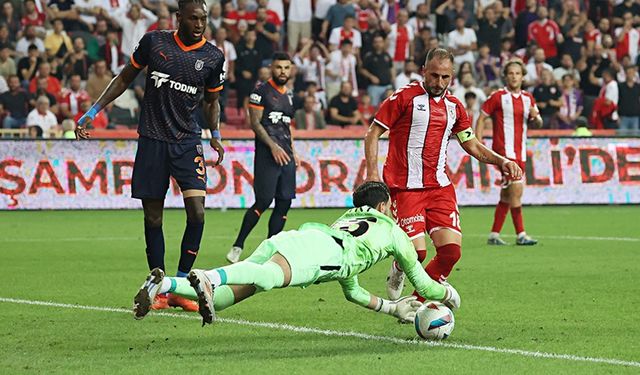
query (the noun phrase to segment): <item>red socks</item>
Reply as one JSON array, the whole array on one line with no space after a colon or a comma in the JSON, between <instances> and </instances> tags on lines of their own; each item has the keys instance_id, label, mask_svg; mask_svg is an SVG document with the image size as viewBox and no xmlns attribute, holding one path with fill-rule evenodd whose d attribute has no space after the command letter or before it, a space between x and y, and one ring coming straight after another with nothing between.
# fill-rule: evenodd
<instances>
[{"instance_id":1,"label":"red socks","mask_svg":"<svg viewBox=\"0 0 640 375\"><path fill-rule=\"evenodd\" d=\"M457 244L450 243L440 247L436 248L436 256L429 262L425 268L425 270L430 277L435 281L440 282L447 278L454 266L460 258L461 254L461 247ZM419 302L424 302L424 299L414 290L413 295L418 297Z\"/></svg>"},{"instance_id":2,"label":"red socks","mask_svg":"<svg viewBox=\"0 0 640 375\"><path fill-rule=\"evenodd\" d=\"M501 230L509 210L510 205L507 203L501 201L497 204L494 215L494 220L493 225L491 231L497 233L499 233Z\"/></svg>"},{"instance_id":3,"label":"red socks","mask_svg":"<svg viewBox=\"0 0 640 375\"><path fill-rule=\"evenodd\" d=\"M516 233L517 234L519 234L525 231L523 221L522 211L522 207L521 206L519 207L512 207L511 210L511 214Z\"/></svg>"},{"instance_id":4,"label":"red socks","mask_svg":"<svg viewBox=\"0 0 640 375\"><path fill-rule=\"evenodd\" d=\"M426 248L425 250L416 250L418 256L418 260L421 264L426 258L427 252ZM403 271L402 270L397 262L396 263L395 259L393 263L396 270L401 271Z\"/></svg>"}]
</instances>

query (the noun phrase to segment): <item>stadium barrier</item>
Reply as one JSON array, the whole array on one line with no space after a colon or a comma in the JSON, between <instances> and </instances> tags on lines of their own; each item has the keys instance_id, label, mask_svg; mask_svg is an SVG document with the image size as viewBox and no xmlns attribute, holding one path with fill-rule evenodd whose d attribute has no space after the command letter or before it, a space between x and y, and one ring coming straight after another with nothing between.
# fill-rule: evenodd
<instances>
[{"instance_id":1,"label":"stadium barrier","mask_svg":"<svg viewBox=\"0 0 640 375\"><path fill-rule=\"evenodd\" d=\"M136 140L94 140L79 142L63 140L8 140L0 142L0 209L105 209L140 208L140 201L130 198L130 182L136 147ZM528 140L528 158L526 172L524 204L640 204L640 138L561 138L532 138ZM341 139L325 140L297 140L295 145L301 160L297 178L297 198L293 202L294 207L342 207L352 205L350 194L355 185L363 181L365 170L362 139ZM240 208L250 206L253 202L252 186L254 142L250 140L225 140L226 160L219 166L213 167L214 153L204 140L208 178L207 208ZM451 142L448 152L448 171L456 187L460 205L493 205L498 200L500 175L494 167L481 164L464 152L456 142ZM166 200L167 207L181 207L183 203L178 186L172 181ZM380 145L380 164L385 159L388 142L382 141Z\"/></svg>"}]
</instances>

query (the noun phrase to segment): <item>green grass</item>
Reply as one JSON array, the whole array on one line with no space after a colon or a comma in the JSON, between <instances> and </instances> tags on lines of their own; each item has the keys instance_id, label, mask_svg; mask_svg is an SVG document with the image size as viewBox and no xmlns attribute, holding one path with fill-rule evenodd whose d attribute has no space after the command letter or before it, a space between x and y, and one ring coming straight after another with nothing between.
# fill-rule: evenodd
<instances>
[{"instance_id":1,"label":"green grass","mask_svg":"<svg viewBox=\"0 0 640 375\"><path fill-rule=\"evenodd\" d=\"M640 207L600 207L527 207L524 212L528 231L542 241L537 247L489 247L483 244L494 213L490 208L462 208L462 221L464 232L463 256L450 279L462 295L462 307L456 314L456 328L447 343L636 361L640 362L640 288L640 234L637 230ZM150 315L143 321L136 321L128 314L0 302L0 373L247 373L412 373L416 372L491 373L639 373L638 367L523 356L447 347L432 347L248 326L225 322L202 328L197 320ZM46 211L42 212L0 212L0 276L0 297L117 308L130 308L132 297L146 275L141 211ZM266 293L219 313L219 317L286 324L407 339L415 336L412 326L398 325L392 318L364 310L343 300L338 284L328 284L302 289L278 290ZM219 211L208 211L202 248L196 266L203 268L223 264L224 256L236 235L243 211ZM171 210L165 213L165 237L167 241L167 264L171 273L175 270L184 220L183 211ZM287 228L293 228L306 221L332 222L343 210L293 210ZM384 295L385 279L389 264L387 260L361 276L361 284L374 293ZM249 240L246 247L256 246L267 231L264 218ZM566 236L613 237L608 240L571 239ZM508 219L505 233L514 232ZM637 238L625 241L614 237Z\"/></svg>"}]
</instances>

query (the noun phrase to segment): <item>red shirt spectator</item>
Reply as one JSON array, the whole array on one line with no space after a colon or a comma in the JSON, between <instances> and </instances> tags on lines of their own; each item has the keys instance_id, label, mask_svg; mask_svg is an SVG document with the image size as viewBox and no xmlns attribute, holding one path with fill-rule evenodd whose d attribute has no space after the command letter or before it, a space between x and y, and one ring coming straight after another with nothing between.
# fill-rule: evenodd
<instances>
[{"instance_id":1,"label":"red shirt spectator","mask_svg":"<svg viewBox=\"0 0 640 375\"><path fill-rule=\"evenodd\" d=\"M46 91L57 98L60 94L62 86L59 80L55 77L50 74L51 70L51 66L48 62L44 62L39 65L38 70L38 74L32 78L29 84L29 93L34 94L37 89L37 81L40 76L44 77L48 77L48 85Z\"/></svg>"},{"instance_id":2,"label":"red shirt spectator","mask_svg":"<svg viewBox=\"0 0 640 375\"><path fill-rule=\"evenodd\" d=\"M64 118L74 118L78 113L82 113L81 107L82 103L91 101L91 98L87 91L81 89L81 78L79 74L75 74L70 77L69 84L69 88L65 88L60 95L59 101L61 113Z\"/></svg>"},{"instance_id":3,"label":"red shirt spectator","mask_svg":"<svg viewBox=\"0 0 640 375\"><path fill-rule=\"evenodd\" d=\"M548 19L548 10L542 6L538 8L538 14L539 20L532 22L528 28L528 40L535 40L539 47L543 48L545 51L545 56L548 58L555 58L558 54L557 43L563 43L563 38L559 27L555 21Z\"/></svg>"},{"instance_id":4,"label":"red shirt spectator","mask_svg":"<svg viewBox=\"0 0 640 375\"><path fill-rule=\"evenodd\" d=\"M21 24L23 25L23 28L29 25L32 25L38 27L44 27L44 22L45 24L46 17L44 13L39 13L34 0L25 0L24 5L25 9L25 13L21 20Z\"/></svg>"}]
</instances>

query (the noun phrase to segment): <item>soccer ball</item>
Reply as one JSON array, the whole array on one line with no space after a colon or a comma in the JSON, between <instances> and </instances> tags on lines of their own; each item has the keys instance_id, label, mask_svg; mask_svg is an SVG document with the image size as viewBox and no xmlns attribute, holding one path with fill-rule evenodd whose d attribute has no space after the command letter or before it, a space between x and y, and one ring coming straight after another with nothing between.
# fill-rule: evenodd
<instances>
[{"instance_id":1,"label":"soccer ball","mask_svg":"<svg viewBox=\"0 0 640 375\"><path fill-rule=\"evenodd\" d=\"M416 313L415 320L415 328L417 333L422 339L429 340L440 340L449 337L454 328L455 322L454 316L451 310L446 306L439 302L428 301L421 306Z\"/></svg>"}]
</instances>

